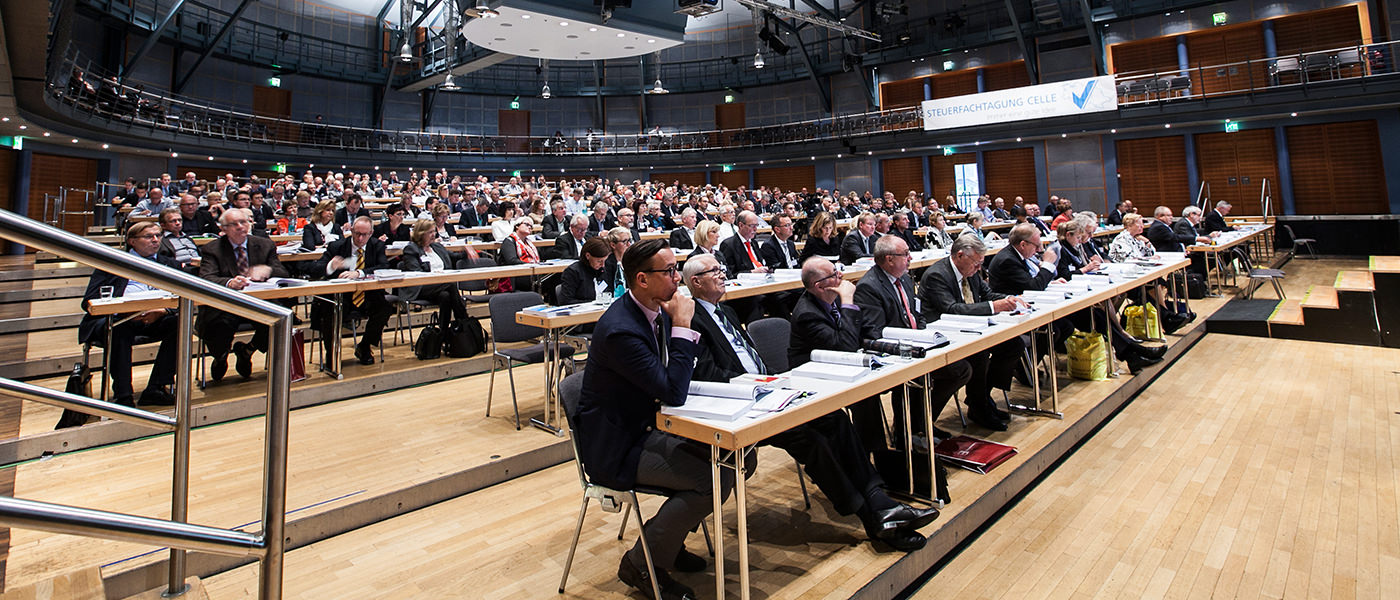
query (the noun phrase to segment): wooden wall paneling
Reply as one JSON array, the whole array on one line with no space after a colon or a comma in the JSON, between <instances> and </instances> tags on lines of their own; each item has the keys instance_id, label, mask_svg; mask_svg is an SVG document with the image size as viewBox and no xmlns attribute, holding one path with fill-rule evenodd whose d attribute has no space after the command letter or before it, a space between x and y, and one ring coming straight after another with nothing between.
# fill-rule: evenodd
<instances>
[{"instance_id":1,"label":"wooden wall paneling","mask_svg":"<svg viewBox=\"0 0 1400 600\"><path fill-rule=\"evenodd\" d=\"M1174 37L1169 36L1110 45L1109 49L1110 65L1113 73L1124 74L1163 72L1175 71L1178 67L1176 44Z\"/></svg>"},{"instance_id":2,"label":"wooden wall paneling","mask_svg":"<svg viewBox=\"0 0 1400 600\"><path fill-rule=\"evenodd\" d=\"M924 189L924 160L919 157L902 157L881 160L882 185L880 193L887 191L893 193L899 199L903 199L911 189L922 194Z\"/></svg>"},{"instance_id":3,"label":"wooden wall paneling","mask_svg":"<svg viewBox=\"0 0 1400 600\"><path fill-rule=\"evenodd\" d=\"M1289 152L1295 212L1304 215L1335 214L1384 214L1390 211L1377 125L1374 120L1286 127L1285 134Z\"/></svg>"},{"instance_id":4,"label":"wooden wall paneling","mask_svg":"<svg viewBox=\"0 0 1400 600\"><path fill-rule=\"evenodd\" d=\"M1263 86L1267 81L1267 61L1259 60L1265 57L1262 23L1254 22L1233 26L1190 33L1186 37L1187 53L1192 67L1191 74L1194 93L1218 94L1226 92L1247 90L1252 86Z\"/></svg>"},{"instance_id":5,"label":"wooden wall paneling","mask_svg":"<svg viewBox=\"0 0 1400 600\"><path fill-rule=\"evenodd\" d=\"M935 155L928 158L932 191L932 197L939 205L943 207L945 197L955 194L956 187L954 166L960 164L976 163L976 155L968 153L969 154Z\"/></svg>"},{"instance_id":6,"label":"wooden wall paneling","mask_svg":"<svg viewBox=\"0 0 1400 600\"><path fill-rule=\"evenodd\" d=\"M765 186L772 188L776 187L784 191L799 191L806 186L809 190L815 188L815 166L811 165L804 166L778 167L758 169L754 170L754 188Z\"/></svg>"},{"instance_id":7,"label":"wooden wall paneling","mask_svg":"<svg viewBox=\"0 0 1400 600\"><path fill-rule=\"evenodd\" d=\"M1196 135L1198 171L1202 181L1209 182L1211 203L1222 200L1229 201L1233 206L1233 215L1260 215L1259 197L1263 179L1267 178L1277 188L1277 157L1272 129L1241 130L1235 133L1216 132Z\"/></svg>"},{"instance_id":8,"label":"wooden wall paneling","mask_svg":"<svg viewBox=\"0 0 1400 600\"><path fill-rule=\"evenodd\" d=\"M977 93L977 77L976 70L968 69L938 75L931 77L933 98L946 98Z\"/></svg>"},{"instance_id":9,"label":"wooden wall paneling","mask_svg":"<svg viewBox=\"0 0 1400 600\"><path fill-rule=\"evenodd\" d=\"M17 180L16 174L17 162L20 152L7 148L0 148L0 209L8 210L12 212L16 210L16 202L14 186ZM10 242L0 239L0 254L8 254L10 250Z\"/></svg>"},{"instance_id":10,"label":"wooden wall paneling","mask_svg":"<svg viewBox=\"0 0 1400 600\"><path fill-rule=\"evenodd\" d=\"M31 163L28 216L33 219L39 220L43 219L45 207L45 194L58 195L60 187L83 189L92 189L97 179L97 160L40 153L32 153ZM76 234L85 235L85 219L80 215L70 215L62 221L62 229ZM83 206L69 206L65 209L71 212L89 210Z\"/></svg>"},{"instance_id":11,"label":"wooden wall paneling","mask_svg":"<svg viewBox=\"0 0 1400 600\"><path fill-rule=\"evenodd\" d=\"M1187 169L1184 136L1170 136L1119 140L1115 143L1117 156L1119 196L1122 200L1131 201L1140 213L1150 217L1152 210L1159 205L1171 206L1178 213L1193 196L1187 181Z\"/></svg>"},{"instance_id":12,"label":"wooden wall paneling","mask_svg":"<svg viewBox=\"0 0 1400 600\"><path fill-rule=\"evenodd\" d=\"M705 185L706 180L706 176L705 172L681 172L679 173L666 173L655 175L652 179L667 185L671 185L675 183L682 185L701 186Z\"/></svg>"},{"instance_id":13,"label":"wooden wall paneling","mask_svg":"<svg viewBox=\"0 0 1400 600\"><path fill-rule=\"evenodd\" d=\"M254 86L253 93L253 114L264 119L254 119L260 121L267 127L269 134L274 140L290 141L294 142L299 141L300 127L278 119L291 119L291 90L266 86Z\"/></svg>"},{"instance_id":14,"label":"wooden wall paneling","mask_svg":"<svg viewBox=\"0 0 1400 600\"><path fill-rule=\"evenodd\" d=\"M1033 148L1027 147L983 152L983 158L986 179L983 183L984 191L994 197L1003 197L1009 208L1015 196L1021 196L1025 199L1037 199L1037 189L1036 168Z\"/></svg>"},{"instance_id":15,"label":"wooden wall paneling","mask_svg":"<svg viewBox=\"0 0 1400 600\"><path fill-rule=\"evenodd\" d=\"M1360 22L1360 3L1285 16L1273 20L1277 52L1282 55L1338 48L1360 44L1368 37Z\"/></svg>"},{"instance_id":16,"label":"wooden wall paneling","mask_svg":"<svg viewBox=\"0 0 1400 600\"><path fill-rule=\"evenodd\" d=\"M507 152L529 152L530 118L530 110L514 110L500 109L498 113L498 135L504 137Z\"/></svg>"},{"instance_id":17,"label":"wooden wall paneling","mask_svg":"<svg viewBox=\"0 0 1400 600\"><path fill-rule=\"evenodd\" d=\"M741 187L747 187L749 183L749 170L743 169L728 172L716 171L711 171L711 182L716 185L722 185L732 190Z\"/></svg>"},{"instance_id":18,"label":"wooden wall paneling","mask_svg":"<svg viewBox=\"0 0 1400 600\"><path fill-rule=\"evenodd\" d=\"M715 124L717 130L738 130L746 127L746 115L744 103L715 104ZM734 133L714 133L714 143L718 145L728 145Z\"/></svg>"},{"instance_id":19,"label":"wooden wall paneling","mask_svg":"<svg viewBox=\"0 0 1400 600\"><path fill-rule=\"evenodd\" d=\"M989 66L983 69L985 89L991 91L1027 86L1031 85L1029 75L1026 70L1024 60L1018 60Z\"/></svg>"},{"instance_id":20,"label":"wooden wall paneling","mask_svg":"<svg viewBox=\"0 0 1400 600\"><path fill-rule=\"evenodd\" d=\"M204 180L212 183L218 178L230 172L230 169L215 167L204 165L180 165L175 172L171 173L172 179L176 181L183 180L185 173L194 172L197 179ZM234 170L234 176L241 176L242 169Z\"/></svg>"},{"instance_id":21,"label":"wooden wall paneling","mask_svg":"<svg viewBox=\"0 0 1400 600\"><path fill-rule=\"evenodd\" d=\"M928 78L923 76L909 79L880 83L880 106L884 110L917 106L924 100L924 83Z\"/></svg>"}]
</instances>

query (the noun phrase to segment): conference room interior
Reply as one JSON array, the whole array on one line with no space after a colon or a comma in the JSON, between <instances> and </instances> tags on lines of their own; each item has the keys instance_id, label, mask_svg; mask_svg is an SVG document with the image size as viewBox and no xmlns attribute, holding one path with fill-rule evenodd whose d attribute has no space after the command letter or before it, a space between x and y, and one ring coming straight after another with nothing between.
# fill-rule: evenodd
<instances>
[{"instance_id":1,"label":"conference room interior","mask_svg":"<svg viewBox=\"0 0 1400 600\"><path fill-rule=\"evenodd\" d=\"M667 494L598 491L579 462L570 412L606 302L561 309L563 293L627 294L624 251L660 239L675 247L680 294L705 294L684 266L708 251L728 281L718 314L736 315L762 364L785 366L798 297L815 294L798 258L766 275L743 272L747 217L756 220L753 262L789 238L804 261L815 240L852 285L907 257L914 320L941 261L959 268L932 226L983 239L983 279L999 254L1066 246L1054 233L1089 228L1105 259L1097 274L1063 267L1025 314L948 331L949 345L884 356L886 366L849 381L802 379L818 405L716 420L660 411L648 435L685 438L725 472L750 455L757 465L684 545L703 565L656 565L696 597L1067 597L1229 596L1384 597L1400 573L1400 507L1392 448L1400 407L1400 77L1389 1L888 0L322 0L0 0L0 350L0 593L21 598L63 589L73 597L146 598L187 582L189 598L652 597L618 569ZM767 439L834 411L866 443L861 397L881 402L879 451L862 455L897 502L940 511L904 548L828 498L819 473ZM1001 342L1018 343L1009 389L989 390L1000 421L960 389L925 427L919 408L947 365L995 353ZM944 458L947 498L929 489L929 452L947 433L1014 447L1016 454L982 474ZM1145 239L1191 230L1149 259L1110 261L1128 207L1141 216ZM175 263L136 262L173 217L199 235L165 242ZM864 220L920 247L892 257L863 246ZM107 351L133 314L147 323L116 374ZM680 230L687 207L719 243ZM162 187L173 213L137 207ZM810 226L828 212L834 237L824 242ZM267 249L272 277L246 265Z\"/></svg>"}]
</instances>

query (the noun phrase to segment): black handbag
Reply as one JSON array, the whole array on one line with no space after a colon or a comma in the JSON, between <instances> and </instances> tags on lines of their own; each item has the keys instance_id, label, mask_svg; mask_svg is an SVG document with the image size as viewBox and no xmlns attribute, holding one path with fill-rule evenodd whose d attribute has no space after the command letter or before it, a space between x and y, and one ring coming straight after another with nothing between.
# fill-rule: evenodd
<instances>
[{"instance_id":1,"label":"black handbag","mask_svg":"<svg viewBox=\"0 0 1400 600\"><path fill-rule=\"evenodd\" d=\"M91 394L90 386L91 378L91 373L88 366L81 362L77 362L74 366L67 380L64 392L90 398ZM89 415L65 408L60 419L56 425L55 430L80 426L87 422Z\"/></svg>"},{"instance_id":2,"label":"black handbag","mask_svg":"<svg viewBox=\"0 0 1400 600\"><path fill-rule=\"evenodd\" d=\"M481 353L486 347L486 334L478 320L469 318L464 320L455 320L446 328L443 343L444 353L451 358L467 358Z\"/></svg>"},{"instance_id":3,"label":"black handbag","mask_svg":"<svg viewBox=\"0 0 1400 600\"><path fill-rule=\"evenodd\" d=\"M414 346L414 354L418 360L427 360L439 358L443 347L443 336L441 327L437 324L437 317L433 314L433 322L422 328Z\"/></svg>"}]
</instances>

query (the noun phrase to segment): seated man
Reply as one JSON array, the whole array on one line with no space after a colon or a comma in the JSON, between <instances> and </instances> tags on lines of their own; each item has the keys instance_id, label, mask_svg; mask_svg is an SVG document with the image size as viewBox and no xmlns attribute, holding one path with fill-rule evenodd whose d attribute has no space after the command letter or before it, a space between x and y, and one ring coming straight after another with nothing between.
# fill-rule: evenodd
<instances>
[{"instance_id":1,"label":"seated man","mask_svg":"<svg viewBox=\"0 0 1400 600\"><path fill-rule=\"evenodd\" d=\"M849 265L861 258L873 255L875 242L880 236L875 230L875 216L871 213L861 213L856 219L855 227L848 232L841 243L840 260L843 264Z\"/></svg>"},{"instance_id":2,"label":"seated man","mask_svg":"<svg viewBox=\"0 0 1400 600\"><path fill-rule=\"evenodd\" d=\"M199 201L197 197L191 193L182 193L178 205L182 231L188 236L214 236L219 234L219 226L214 216L208 210L200 210Z\"/></svg>"},{"instance_id":3,"label":"seated man","mask_svg":"<svg viewBox=\"0 0 1400 600\"><path fill-rule=\"evenodd\" d=\"M957 237L951 246L949 258L935 263L922 276L919 288L919 297L924 318L928 321L935 321L945 314L974 315L991 315L1012 310L1025 304L1017 297L993 292L980 274L986 249L983 241L971 235ZM990 395L991 388L1009 389L1013 371L1026 349L1021 337L1017 336L999 344L987 352L968 358L973 374L967 386L966 401L969 419L980 426L997 431L1006 431L1010 415L997 408Z\"/></svg>"},{"instance_id":4,"label":"seated man","mask_svg":"<svg viewBox=\"0 0 1400 600\"><path fill-rule=\"evenodd\" d=\"M180 209L168 208L160 212L159 221L163 234L158 251L163 256L173 258L181 269L193 273L197 269L193 265L198 262L200 250L197 244L186 232L182 227L183 219Z\"/></svg>"},{"instance_id":5,"label":"seated man","mask_svg":"<svg viewBox=\"0 0 1400 600\"><path fill-rule=\"evenodd\" d=\"M882 488L884 482L876 472L845 412L840 409L768 438L764 443L783 449L801 464L841 515L857 514L871 539L882 540L899 550L912 551L923 547L927 540L916 530L937 518L937 509L917 509L892 501ZM702 334L694 379L724 382L743 373L771 374L732 309L719 304L725 285L724 272L713 255L703 255L686 261L684 280L698 306L692 321L693 327ZM836 277L817 283L814 278L813 286L826 286L815 291L823 308L811 308L824 321L825 333L824 348L858 350L859 309L850 304L855 285ZM839 294L852 311L842 329L829 322L832 303Z\"/></svg>"},{"instance_id":6,"label":"seated man","mask_svg":"<svg viewBox=\"0 0 1400 600\"><path fill-rule=\"evenodd\" d=\"M373 237L374 227L370 218L361 216L354 219L348 236L330 243L316 264L314 272L327 278L362 279L370 278L376 270L388 267L384 242ZM374 364L373 348L381 343L383 330L392 312L383 290L369 290L364 292L342 293L338 300L343 305L342 318L347 320L353 316L365 316L365 327L354 353L360 365ZM325 355L330 356L334 338L340 336L341 323L334 323L334 311L322 301L313 304L312 317L327 351Z\"/></svg>"},{"instance_id":7,"label":"seated man","mask_svg":"<svg viewBox=\"0 0 1400 600\"><path fill-rule=\"evenodd\" d=\"M236 290L243 290L250 282L265 281L271 277L289 277L288 272L277 258L276 246L270 239L250 235L252 228L251 212L241 208L229 208L220 216L220 224L224 235L201 248L199 277ZM197 329L214 359L210 369L211 378L216 382L221 380L227 371L227 358L231 345L236 357L236 370L245 379L251 376L251 356L254 351L267 352L268 327L255 325L255 333L250 344L232 342L238 327L250 320L222 311L206 307L199 311Z\"/></svg>"},{"instance_id":8,"label":"seated man","mask_svg":"<svg viewBox=\"0 0 1400 600\"><path fill-rule=\"evenodd\" d=\"M111 334L111 347L105 348L112 384L113 402L134 407L131 366L133 341L139 336L158 340L160 344L147 384L140 398L142 405L171 405L175 398L165 388L175 382L178 325L174 309L151 309L134 316L126 314L112 316L113 324L131 318L113 327ZM125 235L130 254L173 269L180 268L174 260L157 253L161 243L159 226L153 222L142 222L131 226ZM104 288L110 288L111 297L122 297L129 293L152 290L154 286L94 269L83 297L82 307L85 312L89 309L89 302L102 296ZM106 344L105 317L86 314L79 325L79 341L102 346Z\"/></svg>"},{"instance_id":9,"label":"seated man","mask_svg":"<svg viewBox=\"0 0 1400 600\"><path fill-rule=\"evenodd\" d=\"M156 217L163 209L175 207L173 202L165 198L161 188L157 187L153 187L148 192L146 199L140 201L131 212L129 216L133 218L138 217Z\"/></svg>"},{"instance_id":10,"label":"seated man","mask_svg":"<svg viewBox=\"0 0 1400 600\"><path fill-rule=\"evenodd\" d=\"M620 267L625 272L626 292L606 310L595 326L578 406L573 421L580 460L592 480L615 489L631 489L640 485L673 491L644 528L663 598L695 598L693 590L671 578L666 568L672 566L683 571L703 571L706 560L683 549L686 536L711 514L714 505L709 446L654 430L660 405L680 406L685 403L701 335L690 328L696 302L676 292L679 279L675 257L665 240L644 240L625 251ZM640 539L620 562L618 578L631 587L649 593L651 589ZM721 495L726 498L733 485L733 470L722 469ZM752 473L756 455L750 453L745 461L745 473Z\"/></svg>"},{"instance_id":11,"label":"seated man","mask_svg":"<svg viewBox=\"0 0 1400 600\"><path fill-rule=\"evenodd\" d=\"M880 339L882 330L887 327L921 329L926 327L925 317L916 309L913 282L908 273L910 257L907 245L898 236L884 236L875 241L875 267L867 271L858 282L854 298L862 313L862 340ZM959 360L929 374L932 383L927 410L935 421L953 394L971 379L972 370L967 361ZM873 451L886 449L885 424L880 400L877 396L851 406L852 418L867 448ZM910 409L911 429L915 435L923 433L942 440L952 435L938 428L925 432L925 406L920 402L913 402ZM894 422L896 434L904 432L906 415L903 409L903 385L893 389Z\"/></svg>"}]
</instances>

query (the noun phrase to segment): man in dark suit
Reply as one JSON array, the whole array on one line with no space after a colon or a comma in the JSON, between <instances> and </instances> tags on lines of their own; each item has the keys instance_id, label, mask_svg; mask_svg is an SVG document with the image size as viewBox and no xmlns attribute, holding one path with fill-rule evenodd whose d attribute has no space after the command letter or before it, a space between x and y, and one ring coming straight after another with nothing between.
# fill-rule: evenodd
<instances>
[{"instance_id":1,"label":"man in dark suit","mask_svg":"<svg viewBox=\"0 0 1400 600\"><path fill-rule=\"evenodd\" d=\"M985 244L975 236L961 236L952 243L949 258L936 263L926 271L920 281L919 296L924 318L928 321L935 321L945 314L988 316L1013 310L1024 304L1019 298L992 291L980 274L985 252ZM973 375L967 386L968 417L977 424L996 431L1005 431L1010 415L996 407L990 396L991 388L1009 389L1013 371L1024 351L1025 345L1021 337L1017 336L999 344L989 351L968 358Z\"/></svg>"},{"instance_id":2,"label":"man in dark suit","mask_svg":"<svg viewBox=\"0 0 1400 600\"><path fill-rule=\"evenodd\" d=\"M1047 249L1042 250L1041 233L1030 224L1024 223L1013 226L1008 235L1008 245L996 254L988 268L988 282L992 291L1008 295L1019 295L1028 290L1044 290L1048 284L1056 278L1057 256L1053 250Z\"/></svg>"},{"instance_id":3,"label":"man in dark suit","mask_svg":"<svg viewBox=\"0 0 1400 600\"><path fill-rule=\"evenodd\" d=\"M719 244L718 253L730 275L750 272L765 273L770 271L759 257L760 246L755 239L759 220L756 214L745 210L738 215L735 223L739 233L726 239Z\"/></svg>"},{"instance_id":4,"label":"man in dark suit","mask_svg":"<svg viewBox=\"0 0 1400 600\"><path fill-rule=\"evenodd\" d=\"M1190 237L1192 241L1183 243L1188 244L1210 244L1214 238L1219 236L1219 232L1204 234L1197 229L1203 218L1202 210L1195 206L1188 206L1183 211L1182 218L1177 220L1171 228L1177 239L1184 240ZM1207 275L1207 265L1205 256L1200 253L1192 253L1190 257L1191 263L1191 270L1205 276Z\"/></svg>"},{"instance_id":5,"label":"man in dark suit","mask_svg":"<svg viewBox=\"0 0 1400 600\"><path fill-rule=\"evenodd\" d=\"M905 211L898 211L891 218L891 225L888 233L904 239L910 250L916 252L924 249L923 243L919 239L914 233L911 227L910 222L909 212Z\"/></svg>"},{"instance_id":6,"label":"man in dark suit","mask_svg":"<svg viewBox=\"0 0 1400 600\"><path fill-rule=\"evenodd\" d=\"M1154 211L1154 220L1149 226L1144 233L1147 238L1158 252L1184 252L1187 245L1193 244L1198 241L1193 228L1191 232L1182 233L1174 228L1175 222L1172 210L1165 206L1158 206Z\"/></svg>"},{"instance_id":7,"label":"man in dark suit","mask_svg":"<svg viewBox=\"0 0 1400 600\"><path fill-rule=\"evenodd\" d=\"M855 262L860 258L873 256L874 246L879 236L875 230L875 215L871 213L861 213L856 219L856 226L848 232L842 242L840 256L840 261L844 264L849 265Z\"/></svg>"},{"instance_id":8,"label":"man in dark suit","mask_svg":"<svg viewBox=\"0 0 1400 600\"><path fill-rule=\"evenodd\" d=\"M861 310L862 340L873 340L883 337L881 333L886 327L922 329L927 325L917 305L912 278L908 274L910 259L908 248L901 238L886 235L875 242L875 266L865 273L857 284L854 300ZM970 380L972 370L969 363L960 360L930 373L932 386L929 392L929 414L935 420L953 394ZM873 450L883 450L886 446L884 421L881 402L878 396L850 406L853 420L867 448ZM924 432L926 406L914 401L909 415L913 433L924 433L940 439L946 439L952 435L935 427L932 431ZM902 406L903 386L893 388L895 432L904 432L905 414Z\"/></svg>"},{"instance_id":9,"label":"man in dark suit","mask_svg":"<svg viewBox=\"0 0 1400 600\"><path fill-rule=\"evenodd\" d=\"M229 208L220 216L220 224L224 235L201 248L200 278L240 291L250 283L267 280L272 277L289 277L288 273L277 257L275 244L270 239L250 235L252 228L252 218L249 210ZM227 356L231 347L236 356L236 369L242 377L249 378L252 366L251 357L254 351L267 352L268 327L254 325L255 334L249 344L239 343L233 345L233 338L239 326L252 321L210 307L199 311L197 328L214 359L209 370L213 381L220 381L227 372Z\"/></svg>"},{"instance_id":10,"label":"man in dark suit","mask_svg":"<svg viewBox=\"0 0 1400 600\"><path fill-rule=\"evenodd\" d=\"M568 228L556 237L554 243L552 257L558 259L577 259L581 257L582 246L586 240L588 221L587 217L580 215L566 216Z\"/></svg>"},{"instance_id":11,"label":"man in dark suit","mask_svg":"<svg viewBox=\"0 0 1400 600\"><path fill-rule=\"evenodd\" d=\"M158 340L160 345L146 387L140 397L141 404L169 405L174 403L174 398L165 388L175 382L178 323L173 309L151 309L136 315L114 315L110 322L126 321L112 327L111 345L105 349L112 384L113 402L127 406L135 406L132 382L132 347L137 336ZM179 264L172 258L157 254L161 241L161 227L153 222L142 222L131 226L125 235L129 253L172 269L179 269ZM81 304L83 310L88 312L90 302L103 296L105 288L110 288L110 297L122 297L126 294L157 289L150 285L94 269L87 286ZM79 341L105 347L108 317L85 314L79 325Z\"/></svg>"},{"instance_id":12,"label":"man in dark suit","mask_svg":"<svg viewBox=\"0 0 1400 600\"><path fill-rule=\"evenodd\" d=\"M1206 235L1210 235L1216 232L1231 231L1235 231L1235 228L1227 224L1225 217L1230 213L1232 206L1228 201L1222 200L1216 203L1215 209L1205 215L1200 230Z\"/></svg>"},{"instance_id":13,"label":"man in dark suit","mask_svg":"<svg viewBox=\"0 0 1400 600\"><path fill-rule=\"evenodd\" d=\"M541 239L554 239L568 231L569 225L569 218L566 212L565 206L563 200L555 200L550 203L551 213L542 220L542 225Z\"/></svg>"},{"instance_id":14,"label":"man in dark suit","mask_svg":"<svg viewBox=\"0 0 1400 600\"><path fill-rule=\"evenodd\" d=\"M209 212L199 210L199 201L193 194L183 193L180 197L177 207L180 211L181 223L181 231L188 236L211 235L218 235L220 229L216 220Z\"/></svg>"},{"instance_id":15,"label":"man in dark suit","mask_svg":"<svg viewBox=\"0 0 1400 600\"><path fill-rule=\"evenodd\" d=\"M697 223L697 212L692 208L687 207L681 212L680 219L680 226L673 230L670 234L670 244L672 248L690 250L695 248L693 237Z\"/></svg>"},{"instance_id":16,"label":"man in dark suit","mask_svg":"<svg viewBox=\"0 0 1400 600\"><path fill-rule=\"evenodd\" d=\"M772 229L772 235L759 249L760 259L770 271L778 269L794 269L799 267L798 258L799 254L792 239L794 229L792 218L785 214L781 214L774 218Z\"/></svg>"},{"instance_id":17,"label":"man in dark suit","mask_svg":"<svg viewBox=\"0 0 1400 600\"><path fill-rule=\"evenodd\" d=\"M1106 215L1105 220L1107 224L1117 226L1122 225L1123 216L1133 212L1132 202L1129 200L1123 200L1116 203L1114 209Z\"/></svg>"},{"instance_id":18,"label":"man in dark suit","mask_svg":"<svg viewBox=\"0 0 1400 600\"><path fill-rule=\"evenodd\" d=\"M610 207L606 201L600 200L593 205L593 211L589 217L589 225L588 230L590 236L597 235L607 232L617 225L617 219L610 212Z\"/></svg>"},{"instance_id":19,"label":"man in dark suit","mask_svg":"<svg viewBox=\"0 0 1400 600\"><path fill-rule=\"evenodd\" d=\"M1027 222L1032 224L1042 236L1046 236L1050 235L1051 231L1048 225L1044 221L1040 219L1041 211L1040 207L1033 203L1026 203L1024 207Z\"/></svg>"},{"instance_id":20,"label":"man in dark suit","mask_svg":"<svg viewBox=\"0 0 1400 600\"><path fill-rule=\"evenodd\" d=\"M354 219L349 236L330 243L320 259L316 263L315 272L329 278L362 279L370 278L375 271L388 266L385 250L385 243L373 237L373 224L367 216ZM344 308L341 315L346 320L358 315L365 317L365 328L354 353L360 365L374 364L373 348L381 343L382 333L392 311L385 298L383 289L366 291L340 294L339 300ZM341 335L341 323L334 323L334 311L322 303L315 303L313 307L313 318L329 356L333 338Z\"/></svg>"},{"instance_id":21,"label":"man in dark suit","mask_svg":"<svg viewBox=\"0 0 1400 600\"><path fill-rule=\"evenodd\" d=\"M675 490L643 527L656 568L656 579L664 598L694 598L694 592L671 577L666 569L673 566L686 572L704 569L705 559L683 550L685 538L713 509L710 449L699 443L654 430L659 406L685 404L701 334L691 328L696 302L676 291L680 279L674 255L665 240L646 240L628 248L621 262L628 292L609 307L595 326L578 406L572 419L580 459L589 477L604 486L628 490L640 485ZM635 589L651 590L640 540L621 560L618 578ZM733 470L721 470L721 501L733 487ZM745 461L746 472L751 474L755 455L750 453Z\"/></svg>"},{"instance_id":22,"label":"man in dark suit","mask_svg":"<svg viewBox=\"0 0 1400 600\"><path fill-rule=\"evenodd\" d=\"M936 509L921 510L894 502L882 491L883 481L876 472L845 412L838 410L768 438L764 443L783 449L801 464L841 515L857 514L871 539L883 540L899 550L912 551L924 547L925 539L916 530L939 516ZM717 260L711 254L688 259L684 271L684 281L697 305L691 326L700 332L700 348L693 377L697 380L726 382L743 373L771 374L733 310L718 303L724 294L725 275ZM853 322L848 328L848 339L857 350L859 346L857 325ZM855 286L846 281L837 279L843 286L846 304L850 305ZM837 292L833 289L820 294L836 296Z\"/></svg>"},{"instance_id":23,"label":"man in dark suit","mask_svg":"<svg viewBox=\"0 0 1400 600\"><path fill-rule=\"evenodd\" d=\"M489 201L484 198L477 201L472 210L467 210L462 212L459 217L458 226L467 228L482 227L486 227L490 225L489 219L490 207Z\"/></svg>"}]
</instances>

